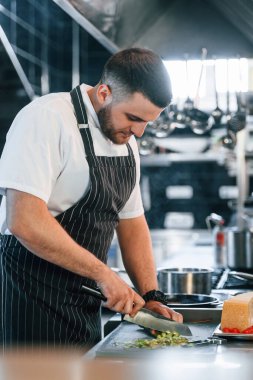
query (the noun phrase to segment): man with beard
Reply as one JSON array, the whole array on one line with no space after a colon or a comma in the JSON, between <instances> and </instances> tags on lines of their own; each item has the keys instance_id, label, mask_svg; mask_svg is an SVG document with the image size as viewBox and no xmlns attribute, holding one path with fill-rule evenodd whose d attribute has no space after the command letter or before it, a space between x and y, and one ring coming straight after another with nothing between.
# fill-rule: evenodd
<instances>
[{"instance_id":1,"label":"man with beard","mask_svg":"<svg viewBox=\"0 0 253 380\"><path fill-rule=\"evenodd\" d=\"M94 87L83 84L68 93L49 94L33 101L19 112L9 130L0 163L0 186L3 196L0 213L2 294L1 311L1 332L3 345L45 345L77 346L92 345L100 339L100 300L83 292L82 285L99 288L107 299L105 306L117 312L133 315L144 306L174 320L181 322L182 316L164 305L163 295L158 288L149 232L144 215L139 188L140 168L138 152L135 137L141 137L148 122L155 120L171 100L171 89L168 74L159 56L146 49L131 48L120 52L111 57L106 64L100 82ZM116 229L125 267L138 293L130 287L106 265L107 254Z\"/></svg>"}]
</instances>

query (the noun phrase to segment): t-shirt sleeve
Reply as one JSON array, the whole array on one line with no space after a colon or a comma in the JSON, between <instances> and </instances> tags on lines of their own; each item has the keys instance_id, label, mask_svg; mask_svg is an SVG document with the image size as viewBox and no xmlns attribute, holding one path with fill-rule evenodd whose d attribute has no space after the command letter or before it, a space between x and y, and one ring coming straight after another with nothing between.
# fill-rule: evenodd
<instances>
[{"instance_id":1,"label":"t-shirt sleeve","mask_svg":"<svg viewBox=\"0 0 253 380\"><path fill-rule=\"evenodd\" d=\"M50 197L51 192L55 182L60 173L62 164L61 146L60 137L61 126L60 116L47 108L31 103L20 111L14 120L7 135L5 144L0 161L0 194L5 195L6 189L9 188L29 193L42 199L47 203Z\"/></svg>"},{"instance_id":2,"label":"t-shirt sleeve","mask_svg":"<svg viewBox=\"0 0 253 380\"><path fill-rule=\"evenodd\" d=\"M140 188L140 159L139 155L138 148L135 138L131 138L131 144L130 144L133 151L136 163L136 183L134 188L129 198L124 207L119 214L119 218L122 219L134 218L140 216L144 214L144 210L142 200Z\"/></svg>"}]
</instances>

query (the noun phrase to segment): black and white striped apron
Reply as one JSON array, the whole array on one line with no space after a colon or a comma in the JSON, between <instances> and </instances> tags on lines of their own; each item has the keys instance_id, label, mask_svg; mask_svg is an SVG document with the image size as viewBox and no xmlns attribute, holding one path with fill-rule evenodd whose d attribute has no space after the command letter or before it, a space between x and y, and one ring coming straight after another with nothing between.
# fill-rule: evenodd
<instances>
[{"instance_id":1,"label":"black and white striped apron","mask_svg":"<svg viewBox=\"0 0 253 380\"><path fill-rule=\"evenodd\" d=\"M1 326L2 344L6 346L25 345L33 345L90 346L98 342L101 337L100 316L100 301L91 296L84 295L80 289L82 284L96 285L94 281L85 278L63 269L40 258L25 249L14 236L4 235L1 239ZM67 231L76 242L90 251L99 259L105 263L114 232L119 220L118 214L128 200L136 182L136 168L134 156L131 147L127 143L128 156L113 157L95 156L92 138L79 85L71 93L78 125L84 127L79 129L82 137L90 172L90 186L84 197L73 206L56 217L61 226Z\"/></svg>"}]
</instances>

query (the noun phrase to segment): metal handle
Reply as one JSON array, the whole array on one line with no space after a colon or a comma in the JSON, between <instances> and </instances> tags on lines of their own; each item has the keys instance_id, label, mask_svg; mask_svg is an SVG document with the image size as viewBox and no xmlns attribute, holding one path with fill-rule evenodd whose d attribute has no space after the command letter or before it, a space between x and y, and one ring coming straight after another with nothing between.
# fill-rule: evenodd
<instances>
[{"instance_id":1,"label":"metal handle","mask_svg":"<svg viewBox=\"0 0 253 380\"><path fill-rule=\"evenodd\" d=\"M100 290L99 288L94 288L86 285L82 285L81 288L85 293L93 296L96 298L106 302L107 300L107 299Z\"/></svg>"},{"instance_id":2,"label":"metal handle","mask_svg":"<svg viewBox=\"0 0 253 380\"><path fill-rule=\"evenodd\" d=\"M198 346L215 345L220 345L225 344L227 343L227 339L222 338L210 337L202 340L190 341L189 342L181 346L184 347L194 347Z\"/></svg>"},{"instance_id":3,"label":"metal handle","mask_svg":"<svg viewBox=\"0 0 253 380\"><path fill-rule=\"evenodd\" d=\"M229 275L237 278L243 280L248 280L253 281L253 275L248 273L241 272L235 271L231 271L227 274Z\"/></svg>"}]
</instances>

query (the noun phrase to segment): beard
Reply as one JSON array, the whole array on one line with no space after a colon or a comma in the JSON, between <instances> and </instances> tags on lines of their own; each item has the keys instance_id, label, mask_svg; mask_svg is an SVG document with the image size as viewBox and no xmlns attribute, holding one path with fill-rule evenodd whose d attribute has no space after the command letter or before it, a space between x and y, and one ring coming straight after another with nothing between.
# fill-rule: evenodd
<instances>
[{"instance_id":1,"label":"beard","mask_svg":"<svg viewBox=\"0 0 253 380\"><path fill-rule=\"evenodd\" d=\"M111 117L111 107L112 109L111 103L110 105L106 106L99 110L97 114L100 125L101 130L105 137L109 139L114 143L119 145L126 144L126 141L120 139L118 135L122 133L122 132L116 130L112 122ZM132 135L126 134L125 138L129 137Z\"/></svg>"},{"instance_id":2,"label":"beard","mask_svg":"<svg viewBox=\"0 0 253 380\"><path fill-rule=\"evenodd\" d=\"M111 105L109 105L99 110L97 114L101 129L102 133L113 142L114 142L114 138L113 134L114 130L111 120Z\"/></svg>"}]
</instances>

